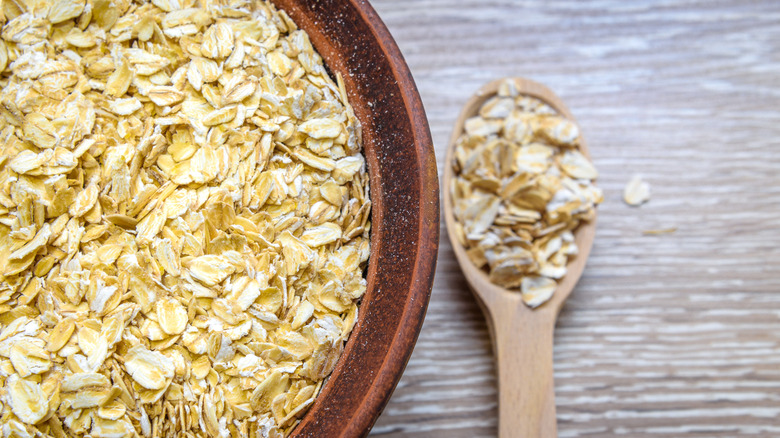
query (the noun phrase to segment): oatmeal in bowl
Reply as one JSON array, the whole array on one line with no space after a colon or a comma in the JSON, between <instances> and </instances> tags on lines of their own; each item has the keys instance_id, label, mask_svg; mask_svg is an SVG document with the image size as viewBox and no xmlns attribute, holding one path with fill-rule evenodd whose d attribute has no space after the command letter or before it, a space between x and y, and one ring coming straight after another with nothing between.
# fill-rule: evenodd
<instances>
[{"instance_id":1,"label":"oatmeal in bowl","mask_svg":"<svg viewBox=\"0 0 780 438\"><path fill-rule=\"evenodd\" d=\"M3 2L0 47L0 134L3 144L0 166L0 405L3 434L23 436L287 436L306 412L337 363L358 317L358 304L366 291L371 207L368 170L362 150L361 125L347 99L346 87L338 74L334 82L306 34L282 11L263 1L204 2L200 1L19 0Z\"/></svg>"}]
</instances>

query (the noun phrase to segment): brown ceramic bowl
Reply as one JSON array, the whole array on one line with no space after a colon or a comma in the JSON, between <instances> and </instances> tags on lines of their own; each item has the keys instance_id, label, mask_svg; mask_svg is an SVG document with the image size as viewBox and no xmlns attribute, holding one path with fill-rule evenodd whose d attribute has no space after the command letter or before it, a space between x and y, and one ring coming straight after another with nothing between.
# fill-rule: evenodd
<instances>
[{"instance_id":1,"label":"brown ceramic bowl","mask_svg":"<svg viewBox=\"0 0 780 438\"><path fill-rule=\"evenodd\" d=\"M367 276L368 288L359 309L359 318L336 368L313 405L293 433L293 437L350 437L366 435L386 404L406 365L422 325L432 286L439 238L439 198L437 170L429 129L422 104L410 72L395 42L371 6L365 0L273 0L277 7L284 10L306 32L331 71L343 75L350 102L362 124L364 148L369 170L372 207L371 253Z\"/></svg>"}]
</instances>

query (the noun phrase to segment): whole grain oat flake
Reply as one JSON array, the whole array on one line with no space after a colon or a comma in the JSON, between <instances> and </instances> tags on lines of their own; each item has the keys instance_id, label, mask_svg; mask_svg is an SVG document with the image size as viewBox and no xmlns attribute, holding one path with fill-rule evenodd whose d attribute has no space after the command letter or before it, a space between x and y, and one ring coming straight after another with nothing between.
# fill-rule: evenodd
<instances>
[{"instance_id":1,"label":"whole grain oat flake","mask_svg":"<svg viewBox=\"0 0 780 438\"><path fill-rule=\"evenodd\" d=\"M0 139L3 143L0 164L0 433L6 437L226 437L280 437L288 435L314 400L341 353L358 315L357 303L367 288L363 273L369 254L370 204L360 125L347 101L344 85L331 79L304 31L269 3L255 0L3 0L0 12Z\"/></svg>"},{"instance_id":2,"label":"whole grain oat flake","mask_svg":"<svg viewBox=\"0 0 780 438\"><path fill-rule=\"evenodd\" d=\"M528 307L537 308L551 298L559 280L565 276L569 259L577 254L574 232L581 222L594 218L596 206L603 200L602 191L593 184L599 173L590 161L580 150L580 132L578 126L538 99L520 94L512 79L501 83L497 94L487 99L476 115L465 122L465 130L456 142L452 165L455 175L450 188L456 225L455 234L471 260L477 267L486 269L491 282L506 288L518 290Z\"/></svg>"}]
</instances>

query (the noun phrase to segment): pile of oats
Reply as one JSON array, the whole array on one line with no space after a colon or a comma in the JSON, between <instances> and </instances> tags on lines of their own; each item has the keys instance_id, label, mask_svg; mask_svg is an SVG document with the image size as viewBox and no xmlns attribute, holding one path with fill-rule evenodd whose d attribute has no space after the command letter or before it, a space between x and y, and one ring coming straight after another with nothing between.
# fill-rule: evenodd
<instances>
[{"instance_id":1,"label":"pile of oats","mask_svg":"<svg viewBox=\"0 0 780 438\"><path fill-rule=\"evenodd\" d=\"M604 199L601 190L592 185L598 174L592 163L579 151L580 129L571 121L561 116L550 106L535 98L520 95L514 81L508 79L500 87L498 93L483 104L478 115L465 121L465 132L457 139L452 166L455 174L451 189L457 237L475 266L488 268L490 281L505 288L520 289L524 302L531 307L537 307L550 299L557 286L557 281L565 275L569 257L578 253L573 232L582 221L594 218L596 205Z\"/></svg>"},{"instance_id":2,"label":"pile of oats","mask_svg":"<svg viewBox=\"0 0 780 438\"><path fill-rule=\"evenodd\" d=\"M3 0L0 15L0 142L0 428L3 436L178 437L212 436L279 437L288 434L315 399L325 379L333 369L357 318L357 303L367 287L362 274L369 255L370 204L359 123L348 103L343 82L333 83L308 38L284 13L259 0L134 0Z\"/></svg>"}]
</instances>

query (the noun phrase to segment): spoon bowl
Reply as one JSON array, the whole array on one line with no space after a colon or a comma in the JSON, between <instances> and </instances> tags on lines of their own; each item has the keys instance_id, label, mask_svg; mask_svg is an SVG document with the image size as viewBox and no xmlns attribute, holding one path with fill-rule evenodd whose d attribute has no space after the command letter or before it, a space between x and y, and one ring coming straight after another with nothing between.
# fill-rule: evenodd
<instances>
[{"instance_id":1,"label":"spoon bowl","mask_svg":"<svg viewBox=\"0 0 780 438\"><path fill-rule=\"evenodd\" d=\"M455 235L455 222L452 204L452 191L454 150L458 137L463 133L466 120L476 115L484 102L498 93L499 86L507 79L499 79L486 84L469 99L456 122L448 147L445 161L443 187L445 221L449 238L459 264L487 320L497 361L499 380L499 438L522 437L557 437L555 409L552 354L554 325L566 298L570 295L583 271L595 236L596 219L581 223L574 231L575 241L580 253L568 262L566 275L561 279L551 299L534 310L524 305L520 291L512 291L491 283L486 272L474 265ZM536 98L546 103L570 120L576 121L560 98L542 84L523 78L512 78L520 94ZM590 159L584 139L580 138L580 151Z\"/></svg>"}]
</instances>

